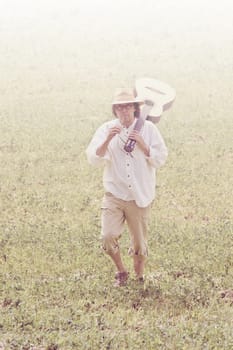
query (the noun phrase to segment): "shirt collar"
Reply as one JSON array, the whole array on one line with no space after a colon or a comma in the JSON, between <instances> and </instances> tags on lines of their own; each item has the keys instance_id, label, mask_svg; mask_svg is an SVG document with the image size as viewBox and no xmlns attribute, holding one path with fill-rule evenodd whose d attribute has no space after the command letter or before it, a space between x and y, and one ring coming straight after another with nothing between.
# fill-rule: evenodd
<instances>
[{"instance_id":1,"label":"shirt collar","mask_svg":"<svg viewBox=\"0 0 233 350\"><path fill-rule=\"evenodd\" d=\"M127 128L128 127L123 127L124 130L131 131L133 130L136 123L137 119L135 118L132 124Z\"/></svg>"}]
</instances>

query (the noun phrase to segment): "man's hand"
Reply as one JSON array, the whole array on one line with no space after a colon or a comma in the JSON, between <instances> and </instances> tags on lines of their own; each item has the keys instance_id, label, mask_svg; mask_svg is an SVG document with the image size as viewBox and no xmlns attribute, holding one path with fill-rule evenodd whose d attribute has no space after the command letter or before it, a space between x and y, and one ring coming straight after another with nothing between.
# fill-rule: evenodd
<instances>
[{"instance_id":1,"label":"man's hand","mask_svg":"<svg viewBox=\"0 0 233 350\"><path fill-rule=\"evenodd\" d=\"M109 128L109 130L108 134L107 139L106 141L110 142L114 136L120 133L122 129L120 126L115 126L111 128Z\"/></svg>"},{"instance_id":2,"label":"man's hand","mask_svg":"<svg viewBox=\"0 0 233 350\"><path fill-rule=\"evenodd\" d=\"M96 151L96 155L102 157L104 156L107 150L107 148L110 142L113 138L114 137L121 132L122 128L119 126L116 126L109 128L108 134L106 140L102 143L101 147L100 145Z\"/></svg>"},{"instance_id":3,"label":"man's hand","mask_svg":"<svg viewBox=\"0 0 233 350\"><path fill-rule=\"evenodd\" d=\"M140 131L134 130L130 133L129 137L130 139L135 140L140 149L142 150L145 155L149 157L150 153L150 151L149 147L144 141L142 137L139 132Z\"/></svg>"}]
</instances>

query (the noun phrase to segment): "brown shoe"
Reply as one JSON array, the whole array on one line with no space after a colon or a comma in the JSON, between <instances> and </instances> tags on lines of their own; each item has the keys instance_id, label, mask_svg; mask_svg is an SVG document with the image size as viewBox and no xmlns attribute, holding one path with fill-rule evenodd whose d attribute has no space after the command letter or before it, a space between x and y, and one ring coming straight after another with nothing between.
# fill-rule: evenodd
<instances>
[{"instance_id":1,"label":"brown shoe","mask_svg":"<svg viewBox=\"0 0 233 350\"><path fill-rule=\"evenodd\" d=\"M126 272L117 272L115 276L115 280L116 280L114 285L117 287L124 286L127 284L128 277L129 273L125 271Z\"/></svg>"}]
</instances>

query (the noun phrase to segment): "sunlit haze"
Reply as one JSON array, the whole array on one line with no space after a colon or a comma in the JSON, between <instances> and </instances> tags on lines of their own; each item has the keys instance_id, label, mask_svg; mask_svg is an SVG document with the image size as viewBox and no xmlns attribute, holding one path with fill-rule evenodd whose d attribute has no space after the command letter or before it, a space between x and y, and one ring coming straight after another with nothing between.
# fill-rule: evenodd
<instances>
[{"instance_id":1,"label":"sunlit haze","mask_svg":"<svg viewBox=\"0 0 233 350\"><path fill-rule=\"evenodd\" d=\"M24 0L0 0L0 42L1 85L8 85L8 92L13 93L13 79L17 78L24 86L24 92L30 91L32 87L23 80L26 74L48 86L54 78L69 82L70 86L76 82L69 80L71 77L82 80L90 79L111 78L113 88L117 79L128 80L138 76L145 75L165 79L181 88L184 71L193 74L193 79L198 74L206 79L205 70L210 70L209 78L213 80L208 85L214 88L213 79L218 79L216 73L219 68L223 76L228 76L232 65L232 54L233 50L232 37L233 29L232 12L232 0L214 1L192 0L163 0L159 1L149 0L120 0L116 1L102 0L97 1L85 0L36 1ZM43 81L38 69L43 63L43 74L47 74Z\"/></svg>"}]
</instances>

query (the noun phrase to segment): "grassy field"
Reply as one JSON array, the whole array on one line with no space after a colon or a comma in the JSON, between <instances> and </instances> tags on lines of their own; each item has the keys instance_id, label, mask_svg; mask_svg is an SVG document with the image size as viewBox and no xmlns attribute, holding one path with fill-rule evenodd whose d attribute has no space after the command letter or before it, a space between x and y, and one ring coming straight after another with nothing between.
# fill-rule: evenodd
<instances>
[{"instance_id":1,"label":"grassy field","mask_svg":"<svg viewBox=\"0 0 233 350\"><path fill-rule=\"evenodd\" d=\"M142 6L141 1L134 1L136 11L130 22L121 14L123 9L131 10L122 3L104 9L109 16L97 21L93 12L79 8L73 0L70 6L42 6L34 11L21 9L20 15L10 9L1 13L0 80L0 273L0 350L72 350L127 349L212 350L233 349L233 235L232 182L233 165L232 80L232 59L233 47L230 35L232 24L226 20L215 26L219 14L224 11L213 6L206 23L205 10L193 12L195 21L190 22L190 9L181 20L173 19L175 7L167 0L162 4ZM158 172L157 195L153 208L149 232L149 258L147 262L145 285L138 286L132 278L126 288L113 289L114 267L100 249L100 204L103 193L102 182L102 169L94 169L86 162L85 149L96 128L104 121L111 118L111 98L115 88L124 85L132 85L136 77L144 76L158 78L171 84L177 90L177 97L172 109L164 115L158 126L169 148L169 157L165 166ZM132 261L127 255L128 237L127 230L120 241L125 262L133 278ZM159 15L169 3L172 9L163 20ZM145 29L141 20L143 14L150 16Z\"/></svg>"}]
</instances>

